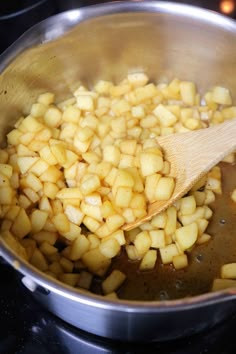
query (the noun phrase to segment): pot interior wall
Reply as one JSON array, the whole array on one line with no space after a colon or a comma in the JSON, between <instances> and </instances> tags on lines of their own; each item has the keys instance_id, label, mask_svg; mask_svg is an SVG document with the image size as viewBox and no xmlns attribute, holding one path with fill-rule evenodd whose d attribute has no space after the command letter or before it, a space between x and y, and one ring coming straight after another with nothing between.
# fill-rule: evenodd
<instances>
[{"instance_id":1,"label":"pot interior wall","mask_svg":"<svg viewBox=\"0 0 236 354\"><path fill-rule=\"evenodd\" d=\"M82 22L67 34L53 41L26 50L11 63L0 76L0 109L1 113L0 132L0 144L7 132L22 112L27 113L32 103L39 94L46 91L54 91L58 101L70 96L71 92L81 83L92 86L99 78L118 81L125 77L128 72L144 70L152 80L178 78L195 81L202 91L216 84L224 85L232 90L234 96L236 99L235 64L236 51L235 34L232 28L221 23L217 24L206 18L200 19L195 16L167 13L158 13L144 12L112 14L88 20ZM53 21L48 27L46 24L24 38L21 45L27 45L27 39L38 35L38 42L47 41L49 37L60 34L63 27L60 21Z\"/></svg>"}]
</instances>

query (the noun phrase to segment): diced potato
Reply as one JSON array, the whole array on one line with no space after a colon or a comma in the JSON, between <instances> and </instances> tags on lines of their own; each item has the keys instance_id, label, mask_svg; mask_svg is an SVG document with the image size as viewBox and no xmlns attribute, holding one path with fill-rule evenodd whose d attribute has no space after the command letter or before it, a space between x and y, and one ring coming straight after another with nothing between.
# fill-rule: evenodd
<instances>
[{"instance_id":1,"label":"diced potato","mask_svg":"<svg viewBox=\"0 0 236 354\"><path fill-rule=\"evenodd\" d=\"M183 252L191 247L192 247L197 240L198 232L198 228L197 223L194 222L186 226L181 227L176 230L175 235L177 242Z\"/></svg>"},{"instance_id":2,"label":"diced potato","mask_svg":"<svg viewBox=\"0 0 236 354\"><path fill-rule=\"evenodd\" d=\"M162 170L163 166L163 160L162 156L157 155L159 154L148 152L142 152L140 156L140 165L142 176L147 177L145 176L151 175L158 172Z\"/></svg>"},{"instance_id":3,"label":"diced potato","mask_svg":"<svg viewBox=\"0 0 236 354\"><path fill-rule=\"evenodd\" d=\"M89 241L85 236L81 234L74 240L71 246L70 253L70 259L72 260L76 260L80 259L83 255L85 253L89 250L90 245Z\"/></svg>"},{"instance_id":4,"label":"diced potato","mask_svg":"<svg viewBox=\"0 0 236 354\"><path fill-rule=\"evenodd\" d=\"M12 227L11 230L14 235L20 238L22 238L24 237L30 232L32 228L30 220L24 209L21 209L15 219Z\"/></svg>"},{"instance_id":5,"label":"diced potato","mask_svg":"<svg viewBox=\"0 0 236 354\"><path fill-rule=\"evenodd\" d=\"M59 275L59 279L64 283L73 287L75 287L78 283L80 275L75 273L64 273Z\"/></svg>"},{"instance_id":6,"label":"diced potato","mask_svg":"<svg viewBox=\"0 0 236 354\"><path fill-rule=\"evenodd\" d=\"M40 270L42 271L46 271L48 268L48 264L46 259L40 250L36 248L33 253L31 258L30 259L30 263Z\"/></svg>"},{"instance_id":7,"label":"diced potato","mask_svg":"<svg viewBox=\"0 0 236 354\"><path fill-rule=\"evenodd\" d=\"M165 127L169 127L174 125L176 123L177 119L175 115L166 108L163 104L159 104L154 110L153 113L157 116L159 120L161 125Z\"/></svg>"},{"instance_id":8,"label":"diced potato","mask_svg":"<svg viewBox=\"0 0 236 354\"><path fill-rule=\"evenodd\" d=\"M111 261L110 258L107 257L102 254L98 248L90 250L83 255L82 258L83 263L87 266L90 271L95 274L99 274L104 275L110 265ZM102 272L104 274L101 274L101 270Z\"/></svg>"},{"instance_id":9,"label":"diced potato","mask_svg":"<svg viewBox=\"0 0 236 354\"><path fill-rule=\"evenodd\" d=\"M64 257L61 257L59 261L59 263L65 272L70 273L73 271L73 262L72 262Z\"/></svg>"},{"instance_id":10,"label":"diced potato","mask_svg":"<svg viewBox=\"0 0 236 354\"><path fill-rule=\"evenodd\" d=\"M118 241L114 238L109 238L102 242L100 243L99 248L101 253L108 258L112 258L116 256L120 251L120 245Z\"/></svg>"},{"instance_id":11,"label":"diced potato","mask_svg":"<svg viewBox=\"0 0 236 354\"><path fill-rule=\"evenodd\" d=\"M152 242L151 238L148 232L147 231L143 231L136 235L134 242L134 244L139 254L141 255L147 252L151 246Z\"/></svg>"},{"instance_id":12,"label":"diced potato","mask_svg":"<svg viewBox=\"0 0 236 354\"><path fill-rule=\"evenodd\" d=\"M102 287L104 294L108 294L113 292L117 290L122 284L125 280L126 279L126 275L120 271L118 270L113 270L111 274L102 282Z\"/></svg>"},{"instance_id":13,"label":"diced potato","mask_svg":"<svg viewBox=\"0 0 236 354\"><path fill-rule=\"evenodd\" d=\"M180 83L180 92L181 98L185 104L189 105L191 106L195 104L196 93L196 89L195 84L191 82L184 81Z\"/></svg>"},{"instance_id":14,"label":"diced potato","mask_svg":"<svg viewBox=\"0 0 236 354\"><path fill-rule=\"evenodd\" d=\"M231 195L231 199L235 202L236 202L236 189L234 189Z\"/></svg>"},{"instance_id":15,"label":"diced potato","mask_svg":"<svg viewBox=\"0 0 236 354\"><path fill-rule=\"evenodd\" d=\"M180 203L180 213L181 211L182 215L186 215L193 214L195 212L196 208L196 202L194 197L192 196L186 196L188 197L181 198Z\"/></svg>"},{"instance_id":16,"label":"diced potato","mask_svg":"<svg viewBox=\"0 0 236 354\"><path fill-rule=\"evenodd\" d=\"M156 249L165 247L165 234L164 230L152 230L148 232L150 233L149 234L151 239L151 247Z\"/></svg>"},{"instance_id":17,"label":"diced potato","mask_svg":"<svg viewBox=\"0 0 236 354\"><path fill-rule=\"evenodd\" d=\"M166 212L162 212L152 218L151 223L152 226L157 228L164 229L166 225L167 220L167 216Z\"/></svg>"},{"instance_id":18,"label":"diced potato","mask_svg":"<svg viewBox=\"0 0 236 354\"><path fill-rule=\"evenodd\" d=\"M214 279L212 287L212 290L210 291L218 291L223 290L229 288L236 287L236 280L226 279Z\"/></svg>"},{"instance_id":19,"label":"diced potato","mask_svg":"<svg viewBox=\"0 0 236 354\"><path fill-rule=\"evenodd\" d=\"M52 221L54 224L59 233L67 233L69 231L70 227L70 223L67 217L64 213L60 213L56 215L52 218Z\"/></svg>"},{"instance_id":20,"label":"diced potato","mask_svg":"<svg viewBox=\"0 0 236 354\"><path fill-rule=\"evenodd\" d=\"M25 260L28 260L27 250L23 247L22 246L18 240L18 239L15 238L9 230L4 230L6 231L1 231L1 237L10 248L12 250L20 257L21 257Z\"/></svg>"},{"instance_id":21,"label":"diced potato","mask_svg":"<svg viewBox=\"0 0 236 354\"><path fill-rule=\"evenodd\" d=\"M81 271L79 276L78 287L85 289L89 289L91 286L93 278L92 274L86 271Z\"/></svg>"},{"instance_id":22,"label":"diced potato","mask_svg":"<svg viewBox=\"0 0 236 354\"><path fill-rule=\"evenodd\" d=\"M58 252L58 249L55 247L46 242L43 242L40 246L40 250L45 256L49 256L54 254Z\"/></svg>"},{"instance_id":23,"label":"diced potato","mask_svg":"<svg viewBox=\"0 0 236 354\"><path fill-rule=\"evenodd\" d=\"M227 263L229 264L224 264L221 268L221 278L226 279L236 279L236 263Z\"/></svg>"},{"instance_id":24,"label":"diced potato","mask_svg":"<svg viewBox=\"0 0 236 354\"><path fill-rule=\"evenodd\" d=\"M9 186L4 186L6 187L0 187L0 204L5 205L11 205L13 201L14 193L13 189Z\"/></svg>"},{"instance_id":25,"label":"diced potato","mask_svg":"<svg viewBox=\"0 0 236 354\"><path fill-rule=\"evenodd\" d=\"M231 105L232 103L232 99L229 90L223 87L217 86L213 88L212 94L212 98L213 102L224 105Z\"/></svg>"},{"instance_id":26,"label":"diced potato","mask_svg":"<svg viewBox=\"0 0 236 354\"><path fill-rule=\"evenodd\" d=\"M43 229L48 217L48 213L44 211L35 209L37 210L35 210L33 211L30 218L32 231L34 233L36 233L42 230Z\"/></svg>"},{"instance_id":27,"label":"diced potato","mask_svg":"<svg viewBox=\"0 0 236 354\"><path fill-rule=\"evenodd\" d=\"M139 269L143 271L144 270L152 270L155 266L157 258L157 251L155 250L149 250L144 256L140 264Z\"/></svg>"},{"instance_id":28,"label":"diced potato","mask_svg":"<svg viewBox=\"0 0 236 354\"><path fill-rule=\"evenodd\" d=\"M182 254L174 256L172 262L173 260L173 264L175 268L175 269L179 270L178 269L186 268L188 265L188 259L186 254Z\"/></svg>"},{"instance_id":29,"label":"diced potato","mask_svg":"<svg viewBox=\"0 0 236 354\"><path fill-rule=\"evenodd\" d=\"M160 253L161 259L163 264L167 264L172 263L173 259L173 257L179 255L180 252L179 251L177 247L174 243L173 243L161 248L160 249Z\"/></svg>"},{"instance_id":30,"label":"diced potato","mask_svg":"<svg viewBox=\"0 0 236 354\"><path fill-rule=\"evenodd\" d=\"M52 127L58 127L61 122L62 118L62 114L60 110L57 108L52 106L48 108L44 116L44 120L47 126Z\"/></svg>"},{"instance_id":31,"label":"diced potato","mask_svg":"<svg viewBox=\"0 0 236 354\"><path fill-rule=\"evenodd\" d=\"M156 187L155 196L156 200L166 200L170 199L175 187L175 183L174 178L170 177L161 177L158 182Z\"/></svg>"}]
</instances>

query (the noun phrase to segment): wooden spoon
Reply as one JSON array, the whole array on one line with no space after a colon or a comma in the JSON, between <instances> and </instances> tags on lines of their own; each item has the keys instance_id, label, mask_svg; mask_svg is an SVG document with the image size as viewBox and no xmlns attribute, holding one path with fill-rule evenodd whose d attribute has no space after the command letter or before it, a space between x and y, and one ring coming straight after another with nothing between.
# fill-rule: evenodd
<instances>
[{"instance_id":1,"label":"wooden spoon","mask_svg":"<svg viewBox=\"0 0 236 354\"><path fill-rule=\"evenodd\" d=\"M191 189L193 185L213 167L225 157L236 149L236 119L233 119L212 127L195 131L170 135L158 138L158 141L164 152L165 159L169 161L171 165L171 171L170 175L176 179L176 185L172 197L166 201L157 201L150 204L148 209L148 213L145 217L138 219L132 223L124 225L123 229L128 230L132 229L147 221L167 208L184 195Z\"/></svg>"}]
</instances>

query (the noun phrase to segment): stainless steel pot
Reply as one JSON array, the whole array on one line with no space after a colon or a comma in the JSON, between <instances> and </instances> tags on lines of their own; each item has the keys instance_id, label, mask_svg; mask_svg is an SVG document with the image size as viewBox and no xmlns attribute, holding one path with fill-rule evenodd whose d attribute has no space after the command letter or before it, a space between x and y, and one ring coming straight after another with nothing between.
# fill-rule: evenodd
<instances>
[{"instance_id":1,"label":"stainless steel pot","mask_svg":"<svg viewBox=\"0 0 236 354\"><path fill-rule=\"evenodd\" d=\"M236 65L236 23L212 12L188 6L171 3L153 2L118 2L69 11L52 17L35 26L27 32L0 57L0 110L1 114L0 129L1 143L3 143L5 135L21 112L27 112L34 100L40 93L51 90L56 93L58 100L67 98L80 81L92 85L98 78L117 80L123 78L128 72L141 69L146 71L152 80L162 77L171 78L175 76L194 81L203 89L222 82L231 90L236 100ZM49 278L22 260L0 239L0 255L20 272L23 276L22 280L25 285L40 302L56 315L75 326L98 335L123 340L141 340L148 341L172 339L195 333L214 325L236 311L236 288L173 301L153 302L142 301L108 300L96 295L73 289L55 280Z\"/></svg>"}]
</instances>

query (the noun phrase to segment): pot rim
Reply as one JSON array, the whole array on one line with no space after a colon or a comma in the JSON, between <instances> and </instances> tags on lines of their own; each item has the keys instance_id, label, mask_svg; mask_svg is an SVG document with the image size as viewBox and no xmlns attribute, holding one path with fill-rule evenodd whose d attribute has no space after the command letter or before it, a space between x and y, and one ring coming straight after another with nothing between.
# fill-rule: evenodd
<instances>
[{"instance_id":1,"label":"pot rim","mask_svg":"<svg viewBox=\"0 0 236 354\"><path fill-rule=\"evenodd\" d=\"M50 38L43 38L45 25L53 26L53 25L62 23L61 19L67 19L67 26L63 27L63 34L67 32L68 30L86 20L98 17L120 13L135 12L146 12L176 15L194 19L223 28L236 34L236 22L218 13L191 5L159 1L151 1L139 2L134 0L132 1L120 1L89 6L78 9L63 12L50 17L35 25L27 31L0 56L0 74L6 67L19 54L24 50L39 43L32 41L32 35L35 31L40 33L40 43L43 43L53 40L62 35L59 30L59 35L54 33ZM65 297L76 302L108 310L141 313L146 312L155 313L186 310L198 307L204 307L214 303L219 303L236 298L236 288L230 288L223 290L175 300L155 301L141 301L125 300L119 299L115 300L107 299L102 296L86 292L81 289L75 289L55 279L51 278L34 267L13 252L0 237L0 255L17 270L24 275L28 277L38 285L61 296Z\"/></svg>"}]
</instances>

